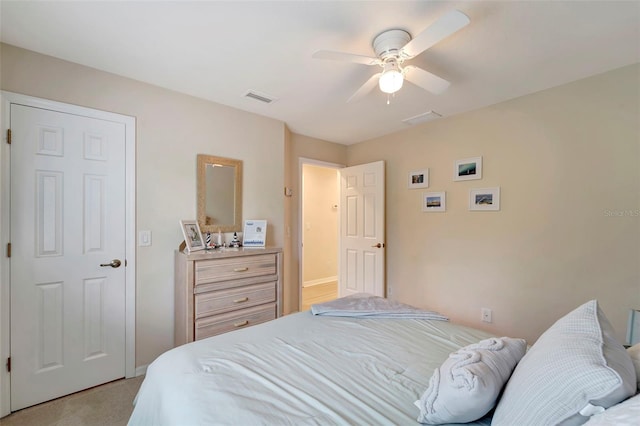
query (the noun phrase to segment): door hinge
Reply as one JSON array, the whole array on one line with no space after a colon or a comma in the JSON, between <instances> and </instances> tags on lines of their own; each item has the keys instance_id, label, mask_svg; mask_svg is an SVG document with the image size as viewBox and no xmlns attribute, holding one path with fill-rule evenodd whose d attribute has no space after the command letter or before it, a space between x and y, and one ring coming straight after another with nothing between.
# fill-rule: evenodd
<instances>
[{"instance_id":1,"label":"door hinge","mask_svg":"<svg viewBox=\"0 0 640 426\"><path fill-rule=\"evenodd\" d=\"M11 372L11 357L8 357L7 360L6 364L7 372Z\"/></svg>"},{"instance_id":2,"label":"door hinge","mask_svg":"<svg viewBox=\"0 0 640 426\"><path fill-rule=\"evenodd\" d=\"M11 129L7 129L7 143L10 144L12 143L11 138L12 140L11 135Z\"/></svg>"},{"instance_id":3,"label":"door hinge","mask_svg":"<svg viewBox=\"0 0 640 426\"><path fill-rule=\"evenodd\" d=\"M11 256L11 243L9 243L11 242L7 243L7 257L10 258Z\"/></svg>"}]
</instances>

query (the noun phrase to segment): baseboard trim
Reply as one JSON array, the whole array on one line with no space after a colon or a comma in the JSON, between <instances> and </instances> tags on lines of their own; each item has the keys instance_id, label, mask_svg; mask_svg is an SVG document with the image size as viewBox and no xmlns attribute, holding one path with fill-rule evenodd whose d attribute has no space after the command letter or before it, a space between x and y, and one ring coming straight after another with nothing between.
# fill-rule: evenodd
<instances>
[{"instance_id":1,"label":"baseboard trim","mask_svg":"<svg viewBox=\"0 0 640 426\"><path fill-rule=\"evenodd\" d=\"M142 365L144 366L140 366L136 367L135 372L135 377L146 375L146 372L148 365Z\"/></svg>"},{"instance_id":2,"label":"baseboard trim","mask_svg":"<svg viewBox=\"0 0 640 426\"><path fill-rule=\"evenodd\" d=\"M318 279L303 282L302 288L310 287L316 285L324 284L339 280L337 276L332 276L330 277L326 277Z\"/></svg>"}]
</instances>

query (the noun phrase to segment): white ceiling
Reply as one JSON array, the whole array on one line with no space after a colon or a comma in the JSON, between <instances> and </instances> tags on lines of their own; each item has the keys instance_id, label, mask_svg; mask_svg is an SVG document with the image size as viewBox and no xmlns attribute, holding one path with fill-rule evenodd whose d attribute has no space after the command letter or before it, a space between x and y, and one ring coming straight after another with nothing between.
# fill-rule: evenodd
<instances>
[{"instance_id":1,"label":"white ceiling","mask_svg":"<svg viewBox=\"0 0 640 426\"><path fill-rule=\"evenodd\" d=\"M47 2L1 0L1 38L3 42L181 92L285 122L293 132L347 145L408 128L401 120L432 110L446 117L593 75L640 61L640 1L302 1L231 1ZM415 36L444 13L455 8L470 16L471 24L409 61L452 82L446 92L436 96L408 83L387 103L387 97L377 89L356 103L345 102L379 68L311 58L316 50L336 50L374 57L370 42L382 31L394 28L404 29ZM249 89L278 98L276 102L265 104L243 96Z\"/></svg>"}]
</instances>

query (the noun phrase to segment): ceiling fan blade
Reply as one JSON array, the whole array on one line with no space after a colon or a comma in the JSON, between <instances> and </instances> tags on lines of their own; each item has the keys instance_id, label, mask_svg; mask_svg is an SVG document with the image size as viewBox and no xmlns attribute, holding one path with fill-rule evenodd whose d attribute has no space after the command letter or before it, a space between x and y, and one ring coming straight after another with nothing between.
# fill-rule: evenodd
<instances>
[{"instance_id":1,"label":"ceiling fan blade","mask_svg":"<svg viewBox=\"0 0 640 426\"><path fill-rule=\"evenodd\" d=\"M451 83L436 75L417 67L409 65L403 68L404 77L410 82L434 94L439 94L446 90Z\"/></svg>"},{"instance_id":2,"label":"ceiling fan blade","mask_svg":"<svg viewBox=\"0 0 640 426\"><path fill-rule=\"evenodd\" d=\"M325 59L332 60L343 61L362 64L367 65L376 65L380 63L380 60L377 58L347 53L333 51L321 50L314 53L312 57L316 59Z\"/></svg>"},{"instance_id":3,"label":"ceiling fan blade","mask_svg":"<svg viewBox=\"0 0 640 426\"><path fill-rule=\"evenodd\" d=\"M354 102L362 98L370 92L377 86L379 78L382 73L376 73L365 82L347 101L347 103Z\"/></svg>"},{"instance_id":4,"label":"ceiling fan blade","mask_svg":"<svg viewBox=\"0 0 640 426\"><path fill-rule=\"evenodd\" d=\"M470 23L470 19L463 13L457 10L454 10L441 17L405 45L402 49L402 53L410 58L414 57L426 50L440 41L456 32Z\"/></svg>"}]
</instances>

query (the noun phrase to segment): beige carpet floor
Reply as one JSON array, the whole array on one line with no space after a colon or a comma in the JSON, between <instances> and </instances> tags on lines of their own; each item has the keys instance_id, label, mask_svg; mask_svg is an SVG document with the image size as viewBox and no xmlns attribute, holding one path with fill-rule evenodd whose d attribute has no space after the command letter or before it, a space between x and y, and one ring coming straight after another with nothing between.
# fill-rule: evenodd
<instances>
[{"instance_id":1,"label":"beige carpet floor","mask_svg":"<svg viewBox=\"0 0 640 426\"><path fill-rule=\"evenodd\" d=\"M125 426L133 410L133 400L142 382L144 376L134 378L119 380L18 411L0 419L0 425L6 426Z\"/></svg>"}]
</instances>

